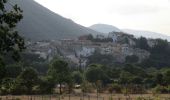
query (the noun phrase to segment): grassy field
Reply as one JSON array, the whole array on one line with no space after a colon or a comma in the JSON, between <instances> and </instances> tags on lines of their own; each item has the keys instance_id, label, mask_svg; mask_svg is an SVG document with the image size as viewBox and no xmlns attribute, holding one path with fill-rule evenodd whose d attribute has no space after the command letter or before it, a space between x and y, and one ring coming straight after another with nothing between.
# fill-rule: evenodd
<instances>
[{"instance_id":1,"label":"grassy field","mask_svg":"<svg viewBox=\"0 0 170 100\"><path fill-rule=\"evenodd\" d=\"M0 98L1 98L0 100L170 100L170 94L155 94L157 95L149 94L136 94L126 95L128 96L121 94L99 94L98 99L96 95L97 94L84 94L84 96L82 95L64 95L60 96L54 95L42 95L28 96L24 95L20 96L9 96L11 95L5 96L1 96Z\"/></svg>"}]
</instances>

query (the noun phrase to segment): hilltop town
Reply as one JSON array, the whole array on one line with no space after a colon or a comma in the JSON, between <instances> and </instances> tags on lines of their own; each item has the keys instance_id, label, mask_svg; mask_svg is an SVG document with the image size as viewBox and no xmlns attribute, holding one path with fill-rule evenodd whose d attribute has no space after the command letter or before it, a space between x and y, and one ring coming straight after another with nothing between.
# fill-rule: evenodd
<instances>
[{"instance_id":1,"label":"hilltop town","mask_svg":"<svg viewBox=\"0 0 170 100\"><path fill-rule=\"evenodd\" d=\"M59 40L43 41L35 42L27 41L27 46L28 50L26 50L30 53L38 54L41 58L46 59L48 59L48 61L52 60L53 57L58 56L62 57L62 58L66 59L71 62L78 66L86 66L88 61L88 57L93 55L96 52L100 53L102 55L110 55L114 57L112 58L115 58L113 62L115 62L122 63L126 61L126 57L128 56L132 56L134 55L138 57L138 62L140 62L143 60L148 58L150 54L148 51L135 47L136 43L136 41L133 35L129 35L122 32L112 32L107 35L109 36L99 35L94 36L90 35L85 35L81 36L76 39L63 39ZM148 40L148 45L151 47L155 44L153 40Z\"/></svg>"}]
</instances>

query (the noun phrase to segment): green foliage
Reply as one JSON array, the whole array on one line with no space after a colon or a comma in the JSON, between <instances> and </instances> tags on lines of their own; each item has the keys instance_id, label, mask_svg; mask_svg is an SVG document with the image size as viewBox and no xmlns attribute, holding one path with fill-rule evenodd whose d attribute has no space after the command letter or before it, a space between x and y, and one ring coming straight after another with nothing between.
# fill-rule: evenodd
<instances>
[{"instance_id":1,"label":"green foliage","mask_svg":"<svg viewBox=\"0 0 170 100\"><path fill-rule=\"evenodd\" d=\"M125 71L122 71L120 75L120 79L119 80L121 84L126 84L130 83L132 78L134 77L133 74L130 73Z\"/></svg>"},{"instance_id":2,"label":"green foliage","mask_svg":"<svg viewBox=\"0 0 170 100\"><path fill-rule=\"evenodd\" d=\"M155 42L157 43L153 46L155 47L153 47L149 50L151 54L149 58L143 61L143 63L141 63L141 66L146 67L154 67L159 68L166 67L170 65L170 46L167 40L156 39Z\"/></svg>"},{"instance_id":3,"label":"green foliage","mask_svg":"<svg viewBox=\"0 0 170 100\"><path fill-rule=\"evenodd\" d=\"M0 61L0 83L2 80L6 75L6 70L5 65L1 62L1 58Z\"/></svg>"},{"instance_id":4,"label":"green foliage","mask_svg":"<svg viewBox=\"0 0 170 100\"><path fill-rule=\"evenodd\" d=\"M22 66L19 64L14 64L12 65L7 65L6 68L6 77L12 78L16 78L22 71Z\"/></svg>"},{"instance_id":5,"label":"green foliage","mask_svg":"<svg viewBox=\"0 0 170 100\"><path fill-rule=\"evenodd\" d=\"M45 75L48 69L49 62L46 60L42 58L37 54L27 52L21 53L21 60L23 68L25 66L30 66L37 70L39 74L40 73L41 75Z\"/></svg>"},{"instance_id":6,"label":"green foliage","mask_svg":"<svg viewBox=\"0 0 170 100\"><path fill-rule=\"evenodd\" d=\"M88 64L94 64L92 63L100 64L108 66L112 66L114 63L114 57L111 55L104 55L96 51L94 51L96 52L92 55L88 57Z\"/></svg>"},{"instance_id":7,"label":"green foliage","mask_svg":"<svg viewBox=\"0 0 170 100\"><path fill-rule=\"evenodd\" d=\"M169 85L170 83L170 68L168 71L167 69L163 75L163 80L164 80L166 85Z\"/></svg>"},{"instance_id":8,"label":"green foliage","mask_svg":"<svg viewBox=\"0 0 170 100\"><path fill-rule=\"evenodd\" d=\"M26 68L18 77L18 79L21 85L25 86L27 90L27 93L30 94L32 92L33 86L37 85L39 78L38 79L38 74L36 70L32 68Z\"/></svg>"},{"instance_id":9,"label":"green foliage","mask_svg":"<svg viewBox=\"0 0 170 100\"><path fill-rule=\"evenodd\" d=\"M39 74L42 75L46 75L46 74L48 70L48 62L33 62L28 66L32 66L35 70L36 69Z\"/></svg>"},{"instance_id":10,"label":"green foliage","mask_svg":"<svg viewBox=\"0 0 170 100\"><path fill-rule=\"evenodd\" d=\"M22 94L26 93L26 87L21 85L20 81L18 79L8 78L4 78L2 82L2 84L0 90L0 94L6 95L9 94L14 94L15 95Z\"/></svg>"},{"instance_id":11,"label":"green foliage","mask_svg":"<svg viewBox=\"0 0 170 100\"><path fill-rule=\"evenodd\" d=\"M81 87L82 91L86 93L86 92L88 93L91 92L89 93L93 92L94 88L92 84L87 81L83 81L81 85Z\"/></svg>"},{"instance_id":12,"label":"green foliage","mask_svg":"<svg viewBox=\"0 0 170 100\"><path fill-rule=\"evenodd\" d=\"M2 80L2 85L0 90L1 92L1 94L6 94L11 93L14 88L15 81L14 80L9 78L6 78Z\"/></svg>"},{"instance_id":13,"label":"green foliage","mask_svg":"<svg viewBox=\"0 0 170 100\"><path fill-rule=\"evenodd\" d=\"M140 38L136 40L136 48L144 49L145 50L149 50L150 48L147 42L147 39L143 37L140 37Z\"/></svg>"},{"instance_id":14,"label":"green foliage","mask_svg":"<svg viewBox=\"0 0 170 100\"><path fill-rule=\"evenodd\" d=\"M33 62L45 62L45 59L41 58L40 57L38 54L31 53L25 52L23 53L22 53L21 57L22 55L22 59L21 60L25 63L23 64L28 65L32 63Z\"/></svg>"},{"instance_id":15,"label":"green foliage","mask_svg":"<svg viewBox=\"0 0 170 100\"><path fill-rule=\"evenodd\" d=\"M43 77L39 82L37 90L38 95L39 94L50 94L54 92L55 85L56 85L54 80L50 77L46 76L48 77Z\"/></svg>"},{"instance_id":16,"label":"green foliage","mask_svg":"<svg viewBox=\"0 0 170 100\"><path fill-rule=\"evenodd\" d=\"M156 83L160 85L163 85L164 84L163 75L161 73L157 73L154 77L155 84Z\"/></svg>"},{"instance_id":17,"label":"green foliage","mask_svg":"<svg viewBox=\"0 0 170 100\"><path fill-rule=\"evenodd\" d=\"M106 73L102 70L101 65L93 64L89 66L88 67L86 71L86 79L90 82L94 83L98 81L99 80L103 81L107 79L107 77Z\"/></svg>"},{"instance_id":18,"label":"green foliage","mask_svg":"<svg viewBox=\"0 0 170 100\"><path fill-rule=\"evenodd\" d=\"M53 77L57 84L58 83L62 83L66 82L66 83L70 81L69 78L70 80L70 68L68 66L67 62L66 62L62 60L55 59L51 64L49 70L48 71L48 75L52 77L52 79Z\"/></svg>"},{"instance_id":19,"label":"green foliage","mask_svg":"<svg viewBox=\"0 0 170 100\"><path fill-rule=\"evenodd\" d=\"M109 92L112 93L121 93L122 91L121 90L122 88L120 84L115 83L113 84L109 87Z\"/></svg>"},{"instance_id":20,"label":"green foliage","mask_svg":"<svg viewBox=\"0 0 170 100\"><path fill-rule=\"evenodd\" d=\"M19 54L24 48L25 50L24 41L22 37L18 35L18 33L15 29L15 28L17 24L22 18L22 11L17 5L13 5L9 4L8 0L0 0L0 84L2 81L4 77L5 79L6 75L6 70L7 70L5 66L4 59L5 55L9 55L11 57L16 61L18 61L20 57ZM9 8L5 7L8 5ZM2 84L1 87L2 89Z\"/></svg>"},{"instance_id":21,"label":"green foliage","mask_svg":"<svg viewBox=\"0 0 170 100\"><path fill-rule=\"evenodd\" d=\"M19 56L19 52L20 52L25 48L24 45L24 41L22 37L18 35L17 31L13 28L15 28L17 23L22 19L22 10L16 5L10 5L8 1L9 0L1 0L0 3L0 14L1 12L0 17L0 55L2 55L6 54L10 52L12 52L12 58L13 56L14 60L18 60ZM13 9L9 10L10 9L7 10L5 5L8 5Z\"/></svg>"},{"instance_id":22,"label":"green foliage","mask_svg":"<svg viewBox=\"0 0 170 100\"><path fill-rule=\"evenodd\" d=\"M159 85L157 86L153 89L154 94L155 93L168 93L168 91L167 87L162 86Z\"/></svg>"},{"instance_id":23,"label":"green foliage","mask_svg":"<svg viewBox=\"0 0 170 100\"><path fill-rule=\"evenodd\" d=\"M132 78L131 82L134 84L142 84L143 83L143 79L140 77L136 76Z\"/></svg>"},{"instance_id":24,"label":"green foliage","mask_svg":"<svg viewBox=\"0 0 170 100\"><path fill-rule=\"evenodd\" d=\"M127 60L124 62L128 63L132 63L130 64L134 63L138 63L139 59L138 56L134 55L130 55L132 56L126 56L125 60L126 59Z\"/></svg>"},{"instance_id":25,"label":"green foliage","mask_svg":"<svg viewBox=\"0 0 170 100\"><path fill-rule=\"evenodd\" d=\"M49 77L50 77L55 81L56 85L57 83L60 84L60 94L62 94L61 87L62 84L65 83L71 83L72 79L71 81L71 77L70 68L68 67L68 63L62 60L56 59L54 59L51 64L49 69L48 72Z\"/></svg>"},{"instance_id":26,"label":"green foliage","mask_svg":"<svg viewBox=\"0 0 170 100\"><path fill-rule=\"evenodd\" d=\"M72 74L72 76L74 83L79 84L81 84L83 81L83 77L82 73L79 72L81 71L74 71Z\"/></svg>"},{"instance_id":27,"label":"green foliage","mask_svg":"<svg viewBox=\"0 0 170 100\"><path fill-rule=\"evenodd\" d=\"M116 68L112 68L110 67L105 69L106 71L107 76L111 79L118 79L120 77L121 69L119 68L120 69Z\"/></svg>"},{"instance_id":28,"label":"green foliage","mask_svg":"<svg viewBox=\"0 0 170 100\"><path fill-rule=\"evenodd\" d=\"M156 45L151 49L151 53L155 53L153 54L158 53L164 54L170 52L168 50L170 49L169 46L169 44L167 40L157 39L156 40Z\"/></svg>"},{"instance_id":29,"label":"green foliage","mask_svg":"<svg viewBox=\"0 0 170 100\"><path fill-rule=\"evenodd\" d=\"M124 68L123 69L123 70L128 72L134 75L138 76L143 77L147 76L147 74L144 69L141 68L137 66L130 64L126 64Z\"/></svg>"}]
</instances>

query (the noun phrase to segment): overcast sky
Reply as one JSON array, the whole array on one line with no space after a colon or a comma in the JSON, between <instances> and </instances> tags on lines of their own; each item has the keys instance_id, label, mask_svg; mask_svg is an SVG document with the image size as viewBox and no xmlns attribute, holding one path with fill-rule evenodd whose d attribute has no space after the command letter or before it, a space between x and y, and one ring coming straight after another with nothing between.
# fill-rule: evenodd
<instances>
[{"instance_id":1,"label":"overcast sky","mask_svg":"<svg viewBox=\"0 0 170 100\"><path fill-rule=\"evenodd\" d=\"M53 11L67 18L71 19L77 23L83 25L87 27L91 25L99 23L108 24L115 26L122 29L128 29L145 30L163 33L169 35L170 35L170 0L35 0L38 2Z\"/></svg>"}]
</instances>

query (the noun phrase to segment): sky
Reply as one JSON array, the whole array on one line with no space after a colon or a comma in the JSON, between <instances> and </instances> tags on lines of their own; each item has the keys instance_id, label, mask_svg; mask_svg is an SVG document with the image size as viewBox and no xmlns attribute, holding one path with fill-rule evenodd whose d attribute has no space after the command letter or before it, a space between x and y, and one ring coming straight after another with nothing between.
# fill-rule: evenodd
<instances>
[{"instance_id":1,"label":"sky","mask_svg":"<svg viewBox=\"0 0 170 100\"><path fill-rule=\"evenodd\" d=\"M170 0L34 0L36 1L54 12L61 15L62 16L71 19L75 22L84 26L88 27L94 24L98 24L99 23L103 24L107 24L115 26L121 29L127 29L144 30L162 33L163 34L170 35Z\"/></svg>"}]
</instances>

